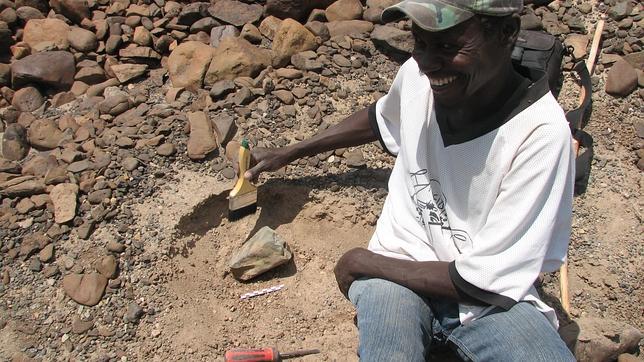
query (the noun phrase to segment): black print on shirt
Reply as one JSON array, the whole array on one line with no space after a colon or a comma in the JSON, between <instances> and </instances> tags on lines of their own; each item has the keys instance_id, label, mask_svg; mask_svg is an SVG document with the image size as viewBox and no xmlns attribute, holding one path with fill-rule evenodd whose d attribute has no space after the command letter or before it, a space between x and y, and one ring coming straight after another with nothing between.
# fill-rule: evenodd
<instances>
[{"instance_id":1,"label":"black print on shirt","mask_svg":"<svg viewBox=\"0 0 644 362\"><path fill-rule=\"evenodd\" d=\"M426 168L418 171L410 173L411 178L414 191L411 196L412 200L415 205L417 214L416 219L429 231L428 236L432 238L432 229L439 227L442 232L449 232L451 240L460 254L464 246L471 246L471 239L466 231L457 229L452 229L447 216L446 207L447 201L441 187L440 183L436 180L431 178Z\"/></svg>"}]
</instances>

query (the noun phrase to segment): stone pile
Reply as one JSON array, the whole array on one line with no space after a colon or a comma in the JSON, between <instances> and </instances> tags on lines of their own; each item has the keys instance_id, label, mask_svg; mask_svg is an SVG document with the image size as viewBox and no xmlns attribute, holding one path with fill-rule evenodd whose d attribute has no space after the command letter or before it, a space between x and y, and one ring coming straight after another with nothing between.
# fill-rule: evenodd
<instances>
[{"instance_id":1,"label":"stone pile","mask_svg":"<svg viewBox=\"0 0 644 362\"><path fill-rule=\"evenodd\" d=\"M67 296L81 305L92 306L123 287L118 268L133 248L122 239L133 234L128 225L132 214L121 206L126 198L149 196L177 159L196 160L195 167L207 168L226 180L236 177L224 154L230 141L243 135L256 146L283 146L324 129L339 121L333 101L344 99L353 88L334 79L339 75L359 74L366 82L361 95L365 106L387 92L389 85L380 74L385 63L378 48L396 58L409 57L414 45L408 21L382 25L380 18L381 11L398 0L285 0L268 0L264 3L224 0L188 3L162 0L0 0L0 205L1 267L24 261L32 271L57 280ZM609 15L604 35L603 50L593 82L597 87L605 74L605 92L625 98L639 88L639 96L644 98L643 52L644 8L633 1L608 1L597 5ZM570 70L574 62L587 56L592 29L585 16L593 10L587 2L555 1L546 6L527 6L521 20L525 29L543 29L562 38L574 52L566 57L565 67ZM84 267L66 260L61 271L55 262L58 241L69 239L90 240L95 229L106 223L115 223L119 234L101 250L101 258ZM321 173L365 166L369 162L378 165L380 160L368 159L361 150L341 149L297 161ZM137 304L129 305L126 320L134 324L144 311ZM80 319L74 327L82 333L93 327ZM640 167L644 169L644 147L639 147ZM637 135L644 140L644 124L637 125Z\"/></svg>"}]
</instances>

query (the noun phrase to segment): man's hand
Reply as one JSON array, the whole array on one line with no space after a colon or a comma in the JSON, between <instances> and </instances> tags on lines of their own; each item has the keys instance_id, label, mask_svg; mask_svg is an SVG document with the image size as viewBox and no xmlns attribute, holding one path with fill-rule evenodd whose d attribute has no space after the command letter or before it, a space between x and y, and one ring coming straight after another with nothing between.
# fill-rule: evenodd
<instances>
[{"instance_id":1,"label":"man's hand","mask_svg":"<svg viewBox=\"0 0 644 362\"><path fill-rule=\"evenodd\" d=\"M285 166L292 161L291 151L288 147L282 148L269 148L257 147L251 149L251 156L250 167L244 175L238 175L250 180L256 180L261 173L265 171L275 171ZM240 173L239 172L238 155L239 143L235 141L230 141L226 147L226 156L232 164L236 174Z\"/></svg>"},{"instance_id":2,"label":"man's hand","mask_svg":"<svg viewBox=\"0 0 644 362\"><path fill-rule=\"evenodd\" d=\"M267 171L269 172L276 171L285 166L292 161L291 153L289 147L279 148L271 148L255 147L251 152L251 168L245 172L244 176L246 179L253 180L257 179L261 173Z\"/></svg>"},{"instance_id":3,"label":"man's hand","mask_svg":"<svg viewBox=\"0 0 644 362\"><path fill-rule=\"evenodd\" d=\"M348 298L348 292L353 281L363 276L369 276L367 268L370 264L370 260L375 254L367 249L361 248L354 248L345 253L339 260L334 269L334 273L340 290L344 296Z\"/></svg>"}]
</instances>

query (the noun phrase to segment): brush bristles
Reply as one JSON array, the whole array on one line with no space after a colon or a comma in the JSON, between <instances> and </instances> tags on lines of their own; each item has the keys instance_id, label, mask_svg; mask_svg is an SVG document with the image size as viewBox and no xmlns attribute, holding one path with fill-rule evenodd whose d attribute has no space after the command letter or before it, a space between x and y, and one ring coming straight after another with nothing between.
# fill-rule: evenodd
<instances>
[{"instance_id":1,"label":"brush bristles","mask_svg":"<svg viewBox=\"0 0 644 362\"><path fill-rule=\"evenodd\" d=\"M233 221L238 220L248 215L253 214L256 212L257 208L257 204L255 203L235 210L229 210L229 212L228 217L229 221Z\"/></svg>"}]
</instances>

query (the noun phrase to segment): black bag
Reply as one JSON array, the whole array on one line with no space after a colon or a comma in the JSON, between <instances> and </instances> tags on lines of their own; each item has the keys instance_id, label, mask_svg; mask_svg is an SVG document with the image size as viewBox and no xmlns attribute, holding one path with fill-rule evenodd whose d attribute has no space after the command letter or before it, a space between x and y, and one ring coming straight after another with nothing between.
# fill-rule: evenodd
<instances>
[{"instance_id":1,"label":"black bag","mask_svg":"<svg viewBox=\"0 0 644 362\"><path fill-rule=\"evenodd\" d=\"M521 30L512 53L512 58L514 63L530 70L546 73L551 91L556 98L559 94L562 84L562 71L561 66L564 55L569 52L556 37L544 32L525 30ZM573 69L577 73L581 83L581 100L578 107L566 113L566 118L569 124L573 138L580 145L576 160L575 191L576 195L584 193L588 182L593 154L593 140L591 136L582 130L590 117L592 108L591 104L592 86L589 73L584 62L578 62Z\"/></svg>"}]
</instances>

